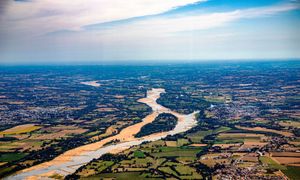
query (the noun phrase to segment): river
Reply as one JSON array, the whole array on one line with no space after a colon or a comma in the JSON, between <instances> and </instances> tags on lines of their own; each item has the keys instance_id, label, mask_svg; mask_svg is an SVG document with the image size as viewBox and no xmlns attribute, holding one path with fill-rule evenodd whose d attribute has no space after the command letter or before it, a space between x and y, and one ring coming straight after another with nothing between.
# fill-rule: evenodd
<instances>
[{"instance_id":1,"label":"river","mask_svg":"<svg viewBox=\"0 0 300 180\"><path fill-rule=\"evenodd\" d=\"M117 153L129 148L134 145L138 145L146 141L153 141L158 140L167 136L168 135L172 135L187 131L193 127L196 126L197 122L195 116L196 112L186 115L175 112L157 103L156 101L160 96L160 94L165 92L165 90L160 88L155 88L148 91L146 97L138 100L139 102L144 103L151 107L153 111L150 115L146 116L141 122L125 128L118 134L114 136L104 139L98 142L82 146L68 151L48 162L43 163L23 170L16 173L4 179L12 179L16 180L27 179L49 179L49 176L56 174L64 176L74 173L79 167L89 162L94 158L98 158L102 155L109 152ZM150 123L161 113L169 113L174 115L178 118L178 122L174 129L168 132L158 133L147 136L140 138L135 138L134 135L139 132L142 127L147 124ZM111 141L117 139L121 141L118 143L104 146L104 144Z\"/></svg>"}]
</instances>

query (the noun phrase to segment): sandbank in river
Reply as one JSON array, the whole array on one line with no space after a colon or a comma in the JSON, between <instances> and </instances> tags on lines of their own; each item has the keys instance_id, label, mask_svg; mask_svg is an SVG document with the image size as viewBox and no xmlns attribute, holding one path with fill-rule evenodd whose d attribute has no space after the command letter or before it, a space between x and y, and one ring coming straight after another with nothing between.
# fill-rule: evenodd
<instances>
[{"instance_id":1,"label":"sandbank in river","mask_svg":"<svg viewBox=\"0 0 300 180\"><path fill-rule=\"evenodd\" d=\"M121 130L119 134L106 138L98 142L78 147L65 152L54 159L48 162L43 163L20 171L15 174L8 177L5 179L12 179L16 180L21 179L43 179L47 178L52 175L57 174L64 176L74 173L79 167L91 161L92 159L97 158L106 153L118 153L135 145L138 145L146 141L153 141L158 140L167 136L187 131L193 127L197 124L195 117L196 112L188 115L181 114L173 111L157 103L156 101L160 96L160 94L165 92L165 90L160 88L156 88L147 92L147 97L138 100L138 102L144 103L152 108L153 112L144 118L141 122L125 128ZM174 115L178 118L178 122L176 126L173 130L167 132L157 133L140 138L135 138L134 135L138 133L143 126L154 121L157 116L162 113L170 113ZM113 140L120 140L120 143L103 146L103 145Z\"/></svg>"}]
</instances>

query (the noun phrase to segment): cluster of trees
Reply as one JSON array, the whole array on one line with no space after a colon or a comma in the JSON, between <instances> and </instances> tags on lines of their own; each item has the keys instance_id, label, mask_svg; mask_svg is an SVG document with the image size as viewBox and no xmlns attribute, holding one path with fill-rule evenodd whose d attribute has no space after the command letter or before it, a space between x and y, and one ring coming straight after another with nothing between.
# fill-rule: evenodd
<instances>
[{"instance_id":1,"label":"cluster of trees","mask_svg":"<svg viewBox=\"0 0 300 180\"><path fill-rule=\"evenodd\" d=\"M156 118L153 122L142 127L140 132L135 135L135 137L141 137L155 133L167 131L174 129L177 123L177 117L171 114L167 113L163 113L156 117Z\"/></svg>"},{"instance_id":2,"label":"cluster of trees","mask_svg":"<svg viewBox=\"0 0 300 180\"><path fill-rule=\"evenodd\" d=\"M183 93L169 93L169 92L161 95L161 97L156 101L160 104L171 109L181 113L188 114L193 112L196 111L205 109L210 106L210 103L203 99L199 98L194 98L187 94Z\"/></svg>"}]
</instances>

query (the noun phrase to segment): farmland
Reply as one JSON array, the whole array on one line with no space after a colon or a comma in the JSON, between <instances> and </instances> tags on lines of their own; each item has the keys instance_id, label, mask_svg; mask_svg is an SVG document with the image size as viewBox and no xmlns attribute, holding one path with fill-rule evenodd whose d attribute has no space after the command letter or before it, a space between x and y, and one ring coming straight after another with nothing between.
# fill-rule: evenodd
<instances>
[{"instance_id":1,"label":"farmland","mask_svg":"<svg viewBox=\"0 0 300 180\"><path fill-rule=\"evenodd\" d=\"M41 126L39 126L32 124L24 124L26 125L21 125L10 128L0 132L0 136L10 135L14 135L23 134L29 133L33 131L37 130L41 128Z\"/></svg>"},{"instance_id":2,"label":"farmland","mask_svg":"<svg viewBox=\"0 0 300 180\"><path fill-rule=\"evenodd\" d=\"M123 179L119 175L130 172L133 179L146 178L159 178L163 179L167 177L171 178L192 179L198 179L202 178L201 174L195 168L191 166L187 166L187 162L190 161L188 164L193 164L193 162L196 162L197 154L202 151L202 148L198 147L179 146L173 147L168 147L165 141L158 142L148 143L132 148L134 149L127 150L122 153L118 155L107 155L95 161L90 163L73 175L75 177L79 175L84 178L89 178L112 177ZM103 168L103 164L107 165L110 161L114 161L114 163L111 163L109 167L105 166L106 169ZM153 169L150 172L149 169Z\"/></svg>"},{"instance_id":3,"label":"farmland","mask_svg":"<svg viewBox=\"0 0 300 180\"><path fill-rule=\"evenodd\" d=\"M139 123L150 114L157 112L138 100L146 97L147 91L153 88L162 88L166 91L157 99L157 103L176 112L184 114L196 113L197 125L186 132L170 135L154 142L145 142L118 153L101 157L81 166L75 173L69 172L71 177L95 179L102 177L114 177L121 179L127 176L132 179L155 178L174 178L189 179L208 178L225 179L242 176L249 179L257 179L258 177L283 179L295 174L300 163L298 153L300 149L299 108L299 62L288 61L286 62L258 62L230 63L225 66L221 63L211 64L188 64L149 66L83 66L47 67L43 66L29 67L0 67L0 171L1 178L22 170L50 161L70 150L101 141L119 134L125 128ZM170 131L182 119L169 117L160 117L158 122L142 127L138 138L146 138L150 135ZM65 175L57 174L48 175L61 179ZM112 141L105 145L118 145L120 141Z\"/></svg>"}]
</instances>

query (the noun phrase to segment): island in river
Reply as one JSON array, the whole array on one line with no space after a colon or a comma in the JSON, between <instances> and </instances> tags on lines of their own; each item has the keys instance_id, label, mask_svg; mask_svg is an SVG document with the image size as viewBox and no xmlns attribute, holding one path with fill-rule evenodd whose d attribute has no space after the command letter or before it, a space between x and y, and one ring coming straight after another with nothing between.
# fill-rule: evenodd
<instances>
[{"instance_id":1,"label":"island in river","mask_svg":"<svg viewBox=\"0 0 300 180\"><path fill-rule=\"evenodd\" d=\"M140 144L147 141L153 141L158 140L168 135L172 135L186 131L197 125L197 121L195 119L196 112L186 115L175 112L157 103L156 101L160 96L160 94L165 92L165 89L156 88L147 92L147 97L140 99L139 102L144 103L151 107L153 112L149 115L144 118L142 122L135 124L124 129L118 134L114 136L109 137L98 142L82 146L68 151L48 162L25 169L7 178L8 179L32 179L36 178L49 177L52 175L58 175L65 176L69 174L73 173L81 166L89 162L93 159L98 158L102 155L109 152L117 153L129 148L132 146ZM178 118L178 122L174 129L170 131L166 132L157 133L139 138L133 136L140 131L143 126L154 121L157 116L162 113L168 113L172 114ZM117 141L120 143L109 145L104 145L112 141Z\"/></svg>"},{"instance_id":2,"label":"island in river","mask_svg":"<svg viewBox=\"0 0 300 180\"><path fill-rule=\"evenodd\" d=\"M124 176L137 179L149 178L162 179L170 178L177 179L223 179L244 177L250 179L300 179L300 132L299 119L300 65L299 61L284 61L268 62L264 62L179 64L142 66L127 65L107 66L58 66L0 67L0 178L28 177L75 178L92 178L96 179L107 178L124 179ZM165 89L166 93L161 93L157 102L159 111L172 115L179 113L171 123L160 119L157 111L141 100L147 101L146 94L152 87ZM181 123L179 115L200 111L191 118L198 123L184 133L170 134L175 130L181 128L177 123ZM144 139L150 140L157 137L158 141L140 142ZM138 139L135 134L139 130L143 132ZM169 124L173 127L158 128ZM89 162L89 156L96 158ZM149 131L149 127L158 129ZM162 132L171 130L169 134ZM88 157L83 154L87 151ZM105 153L109 151L115 154Z\"/></svg>"}]
</instances>

